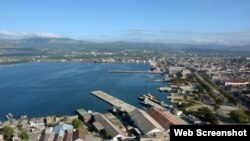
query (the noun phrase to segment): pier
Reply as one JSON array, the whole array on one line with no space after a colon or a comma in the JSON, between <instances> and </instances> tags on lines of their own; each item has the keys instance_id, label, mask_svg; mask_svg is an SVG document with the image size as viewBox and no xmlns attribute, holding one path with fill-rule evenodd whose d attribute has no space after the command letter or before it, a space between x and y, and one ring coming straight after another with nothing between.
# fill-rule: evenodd
<instances>
[{"instance_id":1,"label":"pier","mask_svg":"<svg viewBox=\"0 0 250 141\"><path fill-rule=\"evenodd\" d=\"M134 110L135 109L137 108L125 102L110 95L102 91L93 91L90 93L97 97L110 104L116 107L122 108L123 109L127 112L129 113L130 112Z\"/></svg>"},{"instance_id":2,"label":"pier","mask_svg":"<svg viewBox=\"0 0 250 141\"><path fill-rule=\"evenodd\" d=\"M163 74L160 72L146 71L133 71L119 70L113 70L108 72L113 73L137 73L150 74Z\"/></svg>"},{"instance_id":3,"label":"pier","mask_svg":"<svg viewBox=\"0 0 250 141\"><path fill-rule=\"evenodd\" d=\"M167 109L159 104L156 103L148 99L149 100L144 101L146 102L150 105L162 111L167 111Z\"/></svg>"}]
</instances>

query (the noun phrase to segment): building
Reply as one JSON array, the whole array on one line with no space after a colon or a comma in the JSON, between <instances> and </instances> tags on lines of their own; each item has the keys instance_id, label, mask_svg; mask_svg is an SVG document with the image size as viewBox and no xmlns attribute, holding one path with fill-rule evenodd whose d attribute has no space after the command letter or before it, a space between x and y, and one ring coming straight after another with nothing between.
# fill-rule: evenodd
<instances>
[{"instance_id":1,"label":"building","mask_svg":"<svg viewBox=\"0 0 250 141\"><path fill-rule=\"evenodd\" d=\"M0 125L0 129L1 129L5 126L9 126L10 125L10 121L5 121L6 122L2 122Z\"/></svg>"},{"instance_id":2,"label":"building","mask_svg":"<svg viewBox=\"0 0 250 141\"><path fill-rule=\"evenodd\" d=\"M92 123L98 132L99 131L105 130L102 124L97 121L96 121Z\"/></svg>"},{"instance_id":3,"label":"building","mask_svg":"<svg viewBox=\"0 0 250 141\"><path fill-rule=\"evenodd\" d=\"M53 128L51 127L47 128L42 132L42 133L40 137L39 141L54 141L55 133L54 135Z\"/></svg>"},{"instance_id":4,"label":"building","mask_svg":"<svg viewBox=\"0 0 250 141\"><path fill-rule=\"evenodd\" d=\"M129 113L129 115L135 126L138 127L143 134L152 134L160 132L163 132L164 130L164 128L160 125L151 117L144 111L137 109L133 110L133 111Z\"/></svg>"},{"instance_id":5,"label":"building","mask_svg":"<svg viewBox=\"0 0 250 141\"><path fill-rule=\"evenodd\" d=\"M191 93L193 90L193 86L191 85L187 85L183 86L180 86L181 93L184 94Z\"/></svg>"},{"instance_id":6,"label":"building","mask_svg":"<svg viewBox=\"0 0 250 141\"><path fill-rule=\"evenodd\" d=\"M151 109L147 109L146 112L159 124L166 130L168 130L170 127L170 125L174 125L183 124L177 120L176 119L176 118L170 116L165 113L162 112L155 108L149 108Z\"/></svg>"},{"instance_id":7,"label":"building","mask_svg":"<svg viewBox=\"0 0 250 141\"><path fill-rule=\"evenodd\" d=\"M168 71L169 69L169 74L172 75L183 71L184 69L184 67L171 67L173 66L169 67Z\"/></svg>"},{"instance_id":8,"label":"building","mask_svg":"<svg viewBox=\"0 0 250 141\"><path fill-rule=\"evenodd\" d=\"M46 125L51 125L54 121L54 117L46 117L45 120Z\"/></svg>"},{"instance_id":9,"label":"building","mask_svg":"<svg viewBox=\"0 0 250 141\"><path fill-rule=\"evenodd\" d=\"M17 137L19 136L14 136L12 139L12 141L22 141L21 138Z\"/></svg>"},{"instance_id":10,"label":"building","mask_svg":"<svg viewBox=\"0 0 250 141\"><path fill-rule=\"evenodd\" d=\"M77 111L76 109L77 116L78 114L79 119L86 123L91 119L91 115L84 109L78 109Z\"/></svg>"},{"instance_id":11,"label":"building","mask_svg":"<svg viewBox=\"0 0 250 141\"><path fill-rule=\"evenodd\" d=\"M63 140L64 141L72 141L73 139L73 130L66 130L65 133Z\"/></svg>"},{"instance_id":12,"label":"building","mask_svg":"<svg viewBox=\"0 0 250 141\"><path fill-rule=\"evenodd\" d=\"M85 129L86 130L82 129L77 129L73 134L73 141L85 141L88 134L88 131Z\"/></svg>"},{"instance_id":13,"label":"building","mask_svg":"<svg viewBox=\"0 0 250 141\"><path fill-rule=\"evenodd\" d=\"M95 121L94 124L93 124L98 131L101 132L104 130L105 132L109 133L111 137L112 137L114 141L126 138L127 137L125 133L116 126L102 114L98 113L94 114L94 116Z\"/></svg>"},{"instance_id":14,"label":"building","mask_svg":"<svg viewBox=\"0 0 250 141\"><path fill-rule=\"evenodd\" d=\"M125 133L126 133L126 128L120 120L112 114L111 113L107 113L103 115L106 117L110 122L111 120L112 125L113 124Z\"/></svg>"},{"instance_id":15,"label":"building","mask_svg":"<svg viewBox=\"0 0 250 141\"><path fill-rule=\"evenodd\" d=\"M182 71L182 75L185 77L190 74L191 74L191 71L187 69L183 69Z\"/></svg>"},{"instance_id":16,"label":"building","mask_svg":"<svg viewBox=\"0 0 250 141\"><path fill-rule=\"evenodd\" d=\"M60 123L59 125L54 128L55 138L54 140L57 141L63 141L65 134L65 132L71 132L72 129L73 131L73 126L69 124Z\"/></svg>"},{"instance_id":17,"label":"building","mask_svg":"<svg viewBox=\"0 0 250 141\"><path fill-rule=\"evenodd\" d=\"M223 82L225 86L236 86L247 85L250 83L248 81L238 80L224 80Z\"/></svg>"},{"instance_id":18,"label":"building","mask_svg":"<svg viewBox=\"0 0 250 141\"><path fill-rule=\"evenodd\" d=\"M18 120L12 120L12 121L9 126L13 128L17 126L18 125L20 121Z\"/></svg>"}]
</instances>

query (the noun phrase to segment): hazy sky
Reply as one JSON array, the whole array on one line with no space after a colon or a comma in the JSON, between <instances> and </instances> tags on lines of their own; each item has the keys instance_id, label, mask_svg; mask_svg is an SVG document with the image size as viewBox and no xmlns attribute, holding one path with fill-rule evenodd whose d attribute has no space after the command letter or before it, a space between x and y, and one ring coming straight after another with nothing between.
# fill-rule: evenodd
<instances>
[{"instance_id":1,"label":"hazy sky","mask_svg":"<svg viewBox=\"0 0 250 141\"><path fill-rule=\"evenodd\" d=\"M204 43L242 44L250 43L250 0L39 0L0 0L0 38L6 38L37 36L48 37L57 37L61 36L78 39L107 41L105 40L121 40L165 42L181 42Z\"/></svg>"}]
</instances>

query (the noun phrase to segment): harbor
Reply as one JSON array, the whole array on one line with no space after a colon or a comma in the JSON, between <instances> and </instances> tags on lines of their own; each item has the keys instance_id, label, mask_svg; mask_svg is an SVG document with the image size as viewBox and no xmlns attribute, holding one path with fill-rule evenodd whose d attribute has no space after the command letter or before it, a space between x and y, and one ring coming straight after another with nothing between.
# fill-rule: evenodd
<instances>
[{"instance_id":1,"label":"harbor","mask_svg":"<svg viewBox=\"0 0 250 141\"><path fill-rule=\"evenodd\" d=\"M141 106L137 99L141 95L148 92L154 94L162 100L168 102L164 95L163 95L155 89L160 86L158 82L152 82L153 79L157 79L158 75L148 74L135 74L137 73L119 74L109 73L109 70L142 70L146 71L149 70L149 66L145 64L118 64L113 63L107 64L81 63L73 62L75 63L56 63L52 62L48 63L40 62L41 63L26 63L18 65L9 66L5 66L0 70L1 84L7 84L0 87L1 93L0 99L4 99L7 95L12 95L17 98L7 101L1 103L3 108L0 109L0 121L5 120L5 115L11 112L15 117L19 117L24 114L26 114L30 117L39 117L45 115L70 115L74 113L72 109L77 109L82 107L103 113L106 112L109 107L105 102L97 100L96 98L89 93L94 90L101 90L130 104L138 108ZM18 80L8 79L10 78L21 78ZM24 86L27 91L21 90ZM25 70L29 68L29 73ZM16 103L21 106L16 107ZM22 94L20 98L19 92ZM25 102L21 100L25 98ZM56 79L49 79L52 77Z\"/></svg>"},{"instance_id":2,"label":"harbor","mask_svg":"<svg viewBox=\"0 0 250 141\"><path fill-rule=\"evenodd\" d=\"M145 109L147 111L152 111L149 109L155 109L160 111L164 116L168 117L169 120L173 121L175 121L171 123L174 124L186 124L188 123L179 117L179 116L169 112L174 110L172 106L168 107L170 108L165 107L160 103L162 102L158 102L156 97L150 94L146 94L148 95L144 95L144 98L146 99L142 100L149 105L151 106L142 108ZM102 91L92 91L91 94L110 104L115 107L123 109L125 112L130 113L131 113L137 109L137 110L139 109L121 100L106 93ZM138 99L141 100L143 99Z\"/></svg>"},{"instance_id":3,"label":"harbor","mask_svg":"<svg viewBox=\"0 0 250 141\"><path fill-rule=\"evenodd\" d=\"M85 81L86 87L91 83L92 85L91 90L85 90L89 93L85 95L81 93L82 101L86 100L83 96L87 97L88 102L84 102L85 106L81 101L81 106L77 107L76 115L72 116L62 117L63 120L53 123L54 124L58 125L54 130L56 135L58 135L57 129L62 126L61 121L65 122L70 129L72 129L73 121L79 119L85 124L85 128L95 130L85 130L90 136L98 134L98 137L117 140L124 139L141 139L151 137L159 138L161 140L168 140L168 131L171 125L187 124L187 122L182 119L181 112L177 110L174 106L170 104L165 94L172 90L167 83L147 83L153 80L164 80L162 79L157 79L162 75L148 75L149 73L153 73L157 74L157 72L151 71L129 71L124 73L131 73L127 75L113 75L107 69L104 73L104 78L110 73L110 81L102 82L102 79L97 79L94 82L92 76L90 81ZM119 81L113 81L115 77L123 77L123 79L119 79ZM104 85L109 84L110 86L101 88L100 82ZM112 89L116 86L124 86L120 89ZM105 137L105 132L110 134L110 136ZM10 121L12 125L12 120L9 120L2 125L4 125ZM80 71L77 67L73 72ZM147 78L143 81L137 81L143 78ZM136 86L136 89L131 88L131 85ZM95 71L101 72L97 67ZM40 126L42 129L47 127ZM99 73L95 73L96 77ZM113 110L109 110L111 106ZM141 73L140 76L136 74ZM88 77L81 77L85 79ZM101 99L99 101L95 98ZM63 135L62 135L62 137L68 137ZM132 93L129 92L133 89ZM92 91L94 87L95 91ZM129 89L129 91L123 91ZM90 104L89 101L93 101ZM105 109L102 111L99 109ZM26 126L32 126L31 124ZM139 82L143 84L142 86ZM159 82L163 81L155 81ZM149 88L151 89L144 89Z\"/></svg>"}]
</instances>

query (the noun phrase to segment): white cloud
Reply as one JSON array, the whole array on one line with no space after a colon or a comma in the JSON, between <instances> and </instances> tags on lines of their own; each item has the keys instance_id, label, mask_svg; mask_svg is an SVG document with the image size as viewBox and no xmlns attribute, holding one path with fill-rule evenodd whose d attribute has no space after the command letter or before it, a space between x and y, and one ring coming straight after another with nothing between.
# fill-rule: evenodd
<instances>
[{"instance_id":1,"label":"white cloud","mask_svg":"<svg viewBox=\"0 0 250 141\"><path fill-rule=\"evenodd\" d=\"M250 44L250 30L246 30L233 32L212 32L208 33L202 32L197 32L177 31L169 31L167 30L157 31L137 30L122 30L122 33L126 32L124 33L126 34L122 34L123 38L126 39L141 41L155 42L172 43L181 43L202 44L215 44L234 45L243 45Z\"/></svg>"},{"instance_id":2,"label":"white cloud","mask_svg":"<svg viewBox=\"0 0 250 141\"><path fill-rule=\"evenodd\" d=\"M5 31L0 31L1 36L2 35L11 36L16 36L17 34L13 32Z\"/></svg>"},{"instance_id":3,"label":"white cloud","mask_svg":"<svg viewBox=\"0 0 250 141\"><path fill-rule=\"evenodd\" d=\"M246 30L245 31L229 32L225 32L207 33L201 33L196 35L192 34L188 34L192 39L197 41L197 43L213 43L217 44L234 45L241 45L250 44L250 31Z\"/></svg>"},{"instance_id":4,"label":"white cloud","mask_svg":"<svg viewBox=\"0 0 250 141\"><path fill-rule=\"evenodd\" d=\"M45 38L58 38L63 37L57 34L45 32L38 32L34 34L35 36Z\"/></svg>"},{"instance_id":5,"label":"white cloud","mask_svg":"<svg viewBox=\"0 0 250 141\"><path fill-rule=\"evenodd\" d=\"M153 31L137 29L131 29L129 30L122 30L117 33L119 34L115 34L107 36L98 36L92 39L94 41L99 41L97 40L104 41L133 41L144 42L142 41L150 42L173 43L181 43L202 44L213 44L236 45L245 45L250 44L250 30L237 31L233 32L212 32L208 33L198 32L176 31L170 31L166 30L158 31ZM18 33L6 31L1 31L0 29L0 39L12 39L29 38L33 37L50 38L58 38L65 37L60 35L52 33L46 32L35 32L37 33L22 32ZM89 39L87 35L84 39L84 40Z\"/></svg>"},{"instance_id":6,"label":"white cloud","mask_svg":"<svg viewBox=\"0 0 250 141\"><path fill-rule=\"evenodd\" d=\"M35 37L48 38L61 38L62 36L57 34L46 32L35 32L37 33L22 32L18 33L6 31L0 31L0 39L12 39L27 38Z\"/></svg>"},{"instance_id":7,"label":"white cloud","mask_svg":"<svg viewBox=\"0 0 250 141\"><path fill-rule=\"evenodd\" d=\"M0 40L1 38L4 39L9 39L16 38L18 35L16 33L7 31L0 31Z\"/></svg>"}]
</instances>

